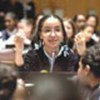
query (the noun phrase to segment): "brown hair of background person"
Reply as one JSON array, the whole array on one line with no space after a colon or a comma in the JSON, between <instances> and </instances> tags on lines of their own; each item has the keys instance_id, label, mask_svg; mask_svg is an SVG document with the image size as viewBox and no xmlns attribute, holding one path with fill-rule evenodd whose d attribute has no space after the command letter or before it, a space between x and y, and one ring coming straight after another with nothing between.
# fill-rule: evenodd
<instances>
[{"instance_id":1,"label":"brown hair of background person","mask_svg":"<svg viewBox=\"0 0 100 100\"><path fill-rule=\"evenodd\" d=\"M87 14L86 17L86 22L89 26L90 25L94 27L94 30L96 30L99 24L99 19L97 15L93 14Z\"/></svg>"},{"instance_id":2,"label":"brown hair of background person","mask_svg":"<svg viewBox=\"0 0 100 100\"><path fill-rule=\"evenodd\" d=\"M92 38L94 30L95 29L91 26L87 25L85 25L82 31L75 35L74 42L75 40L74 48L78 55L80 56L84 54L84 53L87 49L88 48L94 45L95 44L97 43L92 39Z\"/></svg>"},{"instance_id":3,"label":"brown hair of background person","mask_svg":"<svg viewBox=\"0 0 100 100\"><path fill-rule=\"evenodd\" d=\"M100 31L97 29L99 25L99 19L97 15L95 14L87 14L86 17L86 24L92 26L94 29L94 33L98 36L100 37Z\"/></svg>"},{"instance_id":4,"label":"brown hair of background person","mask_svg":"<svg viewBox=\"0 0 100 100\"><path fill-rule=\"evenodd\" d=\"M72 19L68 18L64 18L63 21L65 28L66 33L68 40L67 41L68 45L72 50L74 42L74 37L76 33L76 31L74 23Z\"/></svg>"},{"instance_id":5,"label":"brown hair of background person","mask_svg":"<svg viewBox=\"0 0 100 100\"><path fill-rule=\"evenodd\" d=\"M88 49L81 58L79 63L79 67L78 71L77 76L78 79L81 84L82 87L84 87L82 91L83 96L87 99L88 97L88 100L99 100L100 98L100 43L96 44Z\"/></svg>"}]
</instances>

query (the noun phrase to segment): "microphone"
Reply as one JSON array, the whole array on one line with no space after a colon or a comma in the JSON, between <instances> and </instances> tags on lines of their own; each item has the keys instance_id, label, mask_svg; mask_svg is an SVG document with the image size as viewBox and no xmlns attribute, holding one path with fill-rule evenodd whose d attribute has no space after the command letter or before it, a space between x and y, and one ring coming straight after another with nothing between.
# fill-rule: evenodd
<instances>
[{"instance_id":1,"label":"microphone","mask_svg":"<svg viewBox=\"0 0 100 100\"><path fill-rule=\"evenodd\" d=\"M50 65L50 73L54 72L53 71L55 59L55 56L56 54L53 50L52 55L52 59Z\"/></svg>"}]
</instances>

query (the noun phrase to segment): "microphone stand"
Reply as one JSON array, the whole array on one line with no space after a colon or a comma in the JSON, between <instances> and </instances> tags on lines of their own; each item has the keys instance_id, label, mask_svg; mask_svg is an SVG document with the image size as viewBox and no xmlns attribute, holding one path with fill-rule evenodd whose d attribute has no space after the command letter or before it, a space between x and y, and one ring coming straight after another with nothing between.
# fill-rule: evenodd
<instances>
[{"instance_id":1,"label":"microphone stand","mask_svg":"<svg viewBox=\"0 0 100 100\"><path fill-rule=\"evenodd\" d=\"M55 59L55 52L52 52L52 59L50 65L50 73L54 72L53 71Z\"/></svg>"}]
</instances>

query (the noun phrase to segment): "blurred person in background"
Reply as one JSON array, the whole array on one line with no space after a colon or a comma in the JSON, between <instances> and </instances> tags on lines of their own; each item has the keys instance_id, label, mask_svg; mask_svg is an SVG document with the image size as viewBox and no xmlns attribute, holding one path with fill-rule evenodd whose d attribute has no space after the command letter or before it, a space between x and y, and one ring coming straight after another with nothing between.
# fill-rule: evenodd
<instances>
[{"instance_id":1,"label":"blurred person in background","mask_svg":"<svg viewBox=\"0 0 100 100\"><path fill-rule=\"evenodd\" d=\"M99 19L97 15L93 14L87 14L86 19L86 24L91 26L94 27L94 32L96 36L97 34L97 38L99 36L100 38L100 31L97 30L97 28L99 25Z\"/></svg>"},{"instance_id":2,"label":"blurred person in background","mask_svg":"<svg viewBox=\"0 0 100 100\"><path fill-rule=\"evenodd\" d=\"M16 34L10 37L5 43L6 46L9 47L15 47L14 41L15 39L15 37L19 36L24 38L24 44L26 45L23 45L27 48L30 46L33 35L33 28L34 24L33 26L34 21L30 19L24 18L20 20L17 25L17 30Z\"/></svg>"},{"instance_id":3,"label":"blurred person in background","mask_svg":"<svg viewBox=\"0 0 100 100\"><path fill-rule=\"evenodd\" d=\"M16 17L15 13L11 12L7 12L9 13L6 13L4 21L6 22L4 22L5 24L5 29L1 31L1 33L3 41L7 40L9 37L15 34L16 34L17 30L17 15Z\"/></svg>"},{"instance_id":4,"label":"blurred person in background","mask_svg":"<svg viewBox=\"0 0 100 100\"><path fill-rule=\"evenodd\" d=\"M75 77L73 78L77 81L76 82L76 83L80 89L81 90L81 94L84 98L84 100L100 100L100 43L99 43L97 44L96 44L91 47L87 50L86 51L82 56L79 63L79 68L78 70L76 79L75 78Z\"/></svg>"},{"instance_id":5,"label":"blurred person in background","mask_svg":"<svg viewBox=\"0 0 100 100\"><path fill-rule=\"evenodd\" d=\"M18 31L23 31L23 32L26 36L27 38L31 40L32 38L33 33L34 29L33 31L34 25L34 20L26 18L21 19L18 23Z\"/></svg>"},{"instance_id":6,"label":"blurred person in background","mask_svg":"<svg viewBox=\"0 0 100 100\"><path fill-rule=\"evenodd\" d=\"M85 15L81 14L78 14L74 16L73 20L75 24L76 32L76 33L80 32L83 28L85 24L86 20Z\"/></svg>"},{"instance_id":7,"label":"blurred person in background","mask_svg":"<svg viewBox=\"0 0 100 100\"><path fill-rule=\"evenodd\" d=\"M72 20L73 19L63 19L63 21L65 28L66 33L68 40L67 41L69 48L73 49L74 39L75 33L76 35L75 26Z\"/></svg>"},{"instance_id":8,"label":"blurred person in background","mask_svg":"<svg viewBox=\"0 0 100 100\"><path fill-rule=\"evenodd\" d=\"M97 41L92 37L94 33L94 28L92 26L88 25L86 25L82 31L75 35L75 47L77 52L79 56L82 56L87 49L88 48L99 42L99 40Z\"/></svg>"},{"instance_id":9,"label":"blurred person in background","mask_svg":"<svg viewBox=\"0 0 100 100\"><path fill-rule=\"evenodd\" d=\"M10 39L9 38L16 34L17 30L17 21L18 21L16 16L15 13L11 12L9 12L5 14L4 22L5 20L4 25L5 23L5 29L1 30L0 33L0 49L6 48L5 47L6 42Z\"/></svg>"}]
</instances>

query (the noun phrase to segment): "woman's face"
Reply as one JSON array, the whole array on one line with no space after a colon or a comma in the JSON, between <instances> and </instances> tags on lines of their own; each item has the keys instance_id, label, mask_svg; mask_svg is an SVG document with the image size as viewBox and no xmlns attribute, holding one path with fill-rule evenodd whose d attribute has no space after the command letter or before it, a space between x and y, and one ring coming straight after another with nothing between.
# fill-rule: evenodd
<instances>
[{"instance_id":1,"label":"woman's face","mask_svg":"<svg viewBox=\"0 0 100 100\"><path fill-rule=\"evenodd\" d=\"M87 42L90 41L91 38L93 34L94 30L95 29L91 26L87 26L84 30L84 34Z\"/></svg>"},{"instance_id":2,"label":"woman's face","mask_svg":"<svg viewBox=\"0 0 100 100\"><path fill-rule=\"evenodd\" d=\"M22 30L25 34L27 38L30 38L32 30L32 25L31 24L29 25L25 22L24 21L20 21L18 24L18 30Z\"/></svg>"},{"instance_id":3,"label":"woman's face","mask_svg":"<svg viewBox=\"0 0 100 100\"><path fill-rule=\"evenodd\" d=\"M10 17L8 16L6 16L5 19L5 25L8 30L13 30L14 29L16 25L16 21Z\"/></svg>"},{"instance_id":4,"label":"woman's face","mask_svg":"<svg viewBox=\"0 0 100 100\"><path fill-rule=\"evenodd\" d=\"M68 21L64 21L64 23L66 34L67 38L70 39L73 35L73 33L74 35L72 26Z\"/></svg>"},{"instance_id":5,"label":"woman's face","mask_svg":"<svg viewBox=\"0 0 100 100\"><path fill-rule=\"evenodd\" d=\"M92 16L90 17L89 18L86 22L88 26L89 25L95 28L96 24L96 18Z\"/></svg>"},{"instance_id":6,"label":"woman's face","mask_svg":"<svg viewBox=\"0 0 100 100\"><path fill-rule=\"evenodd\" d=\"M40 39L42 39L44 44L45 48L53 48L51 49L55 48L53 49L58 48L59 48L60 45L63 40L64 36L63 38L63 32L62 27L60 22L57 18L51 17L50 17L46 19L43 24L40 35Z\"/></svg>"}]
</instances>

